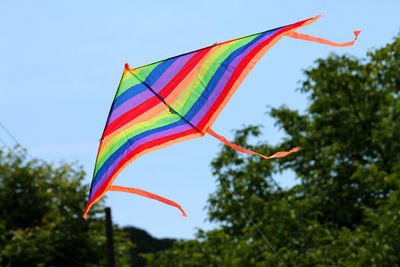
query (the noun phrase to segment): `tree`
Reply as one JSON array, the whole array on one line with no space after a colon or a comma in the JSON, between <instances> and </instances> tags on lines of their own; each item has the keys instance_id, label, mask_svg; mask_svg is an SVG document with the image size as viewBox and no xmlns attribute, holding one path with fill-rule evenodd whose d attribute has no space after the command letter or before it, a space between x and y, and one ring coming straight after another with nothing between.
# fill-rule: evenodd
<instances>
[{"instance_id":1,"label":"tree","mask_svg":"<svg viewBox=\"0 0 400 267\"><path fill-rule=\"evenodd\" d=\"M265 142L250 146L247 141L249 136L260 136L261 126L249 126L237 131L234 142L241 146L266 154L300 145L302 151L286 158L268 161L257 157L240 154L228 147L224 147L212 163L213 173L218 179L217 189L208 200L209 220L222 224L219 229L208 232L199 231L197 239L176 243L172 249L148 256L149 266L279 266L283 262L289 266L400 266L400 155L400 37L385 47L368 53L367 58L362 60L349 56L338 56L333 54L326 59L318 59L315 66L305 71L306 78L299 90L309 97L310 103L304 115L286 107L272 108L269 113L275 119L277 125L287 133L281 143L273 146ZM285 170L292 170L301 183L289 189L282 189L273 180L274 175ZM270 243L275 249L277 254L271 248Z\"/></svg>"},{"instance_id":2,"label":"tree","mask_svg":"<svg viewBox=\"0 0 400 267\"><path fill-rule=\"evenodd\" d=\"M146 259L141 254L148 253L153 253L171 248L173 243L177 241L176 239L165 238L161 239L155 238L153 237L145 231L141 229L132 226L128 226L120 229L120 230L126 233L134 245L130 250L131 260L131 266L137 267L146 266Z\"/></svg>"},{"instance_id":3,"label":"tree","mask_svg":"<svg viewBox=\"0 0 400 267\"><path fill-rule=\"evenodd\" d=\"M86 222L82 217L87 198L88 186L82 184L84 173L81 169L71 164L63 164L56 166L36 159L27 161L26 155L22 150L8 153L0 151L0 265L5 266L105 266L105 224L103 216L103 202L92 208L90 216ZM116 254L119 265L127 265L129 258L129 251L131 244L121 232L116 232L115 241Z\"/></svg>"}]
</instances>

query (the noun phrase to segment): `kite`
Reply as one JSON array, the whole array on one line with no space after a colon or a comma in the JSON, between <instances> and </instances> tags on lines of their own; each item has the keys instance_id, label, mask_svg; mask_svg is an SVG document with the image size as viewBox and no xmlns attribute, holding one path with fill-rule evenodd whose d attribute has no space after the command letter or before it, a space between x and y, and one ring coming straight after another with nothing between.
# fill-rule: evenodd
<instances>
[{"instance_id":1,"label":"kite","mask_svg":"<svg viewBox=\"0 0 400 267\"><path fill-rule=\"evenodd\" d=\"M112 104L104 130L101 138L87 204L83 217L85 218L91 206L102 197L108 191L116 191L136 194L157 200L180 209L183 215L187 216L180 206L172 201L151 193L138 189L112 185L118 175L126 166L139 157L152 151L180 142L209 134L229 146L241 152L258 155L266 159L283 157L297 151L298 147L286 152L278 152L269 157L247 150L229 142L226 138L216 133L210 128L220 113L244 79L259 60L278 40L285 36L340 47L353 45L360 31L354 31L355 37L353 41L345 43L337 43L295 32L299 29L316 21L321 16L317 16L293 24L212 45L201 49L132 69L126 64L119 86Z\"/></svg>"}]
</instances>

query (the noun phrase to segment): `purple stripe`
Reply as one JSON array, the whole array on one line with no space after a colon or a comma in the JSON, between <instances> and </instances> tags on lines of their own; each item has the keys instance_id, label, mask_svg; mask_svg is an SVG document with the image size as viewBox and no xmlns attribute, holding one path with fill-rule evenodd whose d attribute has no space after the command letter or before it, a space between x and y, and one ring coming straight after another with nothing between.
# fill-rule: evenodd
<instances>
[{"instance_id":1,"label":"purple stripe","mask_svg":"<svg viewBox=\"0 0 400 267\"><path fill-rule=\"evenodd\" d=\"M108 169L100 179L98 182L91 191L90 197L89 200L90 201L95 193L99 188L109 177L121 161L124 158L132 151L138 147L139 146L148 142L150 142L163 137L179 133L179 132L183 132L187 130L192 129L192 126L188 124L184 124L177 127L160 132L150 135L147 136L135 142L120 155Z\"/></svg>"},{"instance_id":2,"label":"purple stripe","mask_svg":"<svg viewBox=\"0 0 400 267\"><path fill-rule=\"evenodd\" d=\"M192 56L197 53L190 53L179 58L167 69L151 87L154 91L158 93L175 77L185 64L189 61ZM132 109L154 96L154 94L150 90L146 90L141 93L133 97L122 104L111 113L107 126L111 123L116 119L128 111Z\"/></svg>"},{"instance_id":3,"label":"purple stripe","mask_svg":"<svg viewBox=\"0 0 400 267\"><path fill-rule=\"evenodd\" d=\"M191 121L192 125L197 125L209 110L212 106L218 97L221 93L236 68L244 57L250 53L253 49L261 43L269 38L277 32L273 32L273 33L266 35L262 38L249 47L233 60L226 69L225 73L223 75L214 89L201 108Z\"/></svg>"}]
</instances>

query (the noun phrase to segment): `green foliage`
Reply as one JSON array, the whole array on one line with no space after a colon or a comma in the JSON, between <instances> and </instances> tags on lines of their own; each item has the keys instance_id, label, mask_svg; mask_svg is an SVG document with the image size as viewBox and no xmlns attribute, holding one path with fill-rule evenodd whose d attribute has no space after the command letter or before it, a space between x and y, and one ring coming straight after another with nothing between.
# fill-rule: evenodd
<instances>
[{"instance_id":1,"label":"green foliage","mask_svg":"<svg viewBox=\"0 0 400 267\"><path fill-rule=\"evenodd\" d=\"M176 243L172 249L147 256L150 266L278 266L283 263L269 245L269 241L287 266L400 266L400 146L400 38L396 38L394 42L381 49L370 52L364 60L346 56L333 55L316 61L316 66L305 71L306 79L299 90L309 97L309 107L303 115L286 107L272 108L270 112L276 123L286 134L281 144L273 146L261 142L256 145L249 145L247 139L251 136L259 136L262 127L250 126L236 132L235 142L239 145L264 154L300 146L301 151L286 158L267 161L257 157L240 154L228 147L223 147L217 158L212 161L213 174L218 178L217 190L209 197L209 220L220 223L221 228L207 233L200 231L196 239ZM293 171L301 183L289 189L282 189L272 179L277 173L289 170ZM251 222L240 206L244 207L256 224ZM264 239L260 233L264 234L268 240Z\"/></svg>"},{"instance_id":2,"label":"green foliage","mask_svg":"<svg viewBox=\"0 0 400 267\"><path fill-rule=\"evenodd\" d=\"M84 173L81 169L69 164L63 164L57 167L39 160L27 160L24 152L6 153L0 151L0 265L5 266L105 266L105 232L102 203L95 205L91 210L91 215L86 222L82 217L87 198L88 186L82 184ZM117 233L115 237L116 257L120 265L127 265L129 258L128 252L131 244L122 233Z\"/></svg>"}]
</instances>

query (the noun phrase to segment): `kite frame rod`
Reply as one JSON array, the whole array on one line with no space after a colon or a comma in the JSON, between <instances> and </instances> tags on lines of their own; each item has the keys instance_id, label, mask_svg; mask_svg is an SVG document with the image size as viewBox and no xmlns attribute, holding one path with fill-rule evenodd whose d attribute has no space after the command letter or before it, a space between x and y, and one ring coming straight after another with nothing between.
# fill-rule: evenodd
<instances>
[{"instance_id":1,"label":"kite frame rod","mask_svg":"<svg viewBox=\"0 0 400 267\"><path fill-rule=\"evenodd\" d=\"M128 71L137 79L149 89L164 105L169 108L170 112L177 115L181 118L193 128L199 132L200 134L204 135L204 133L199 129L183 116L180 114L167 103L164 98L163 98L152 89L148 84L143 81L129 69Z\"/></svg>"},{"instance_id":2,"label":"kite frame rod","mask_svg":"<svg viewBox=\"0 0 400 267\"><path fill-rule=\"evenodd\" d=\"M103 140L105 130L107 126L112 109L113 106L118 93L118 89L120 86L122 82L123 76L124 78L125 71L124 71L120 79L120 81L117 89L113 100L108 113L106 121L100 140L99 140L100 142L96 158L94 166L93 173L92 181L90 186L90 190L88 198L89 200L91 192L94 180L94 177L96 168L96 164L99 156L100 148L101 144Z\"/></svg>"},{"instance_id":3,"label":"kite frame rod","mask_svg":"<svg viewBox=\"0 0 400 267\"><path fill-rule=\"evenodd\" d=\"M292 24L287 24L287 25L271 29L248 35L233 39L225 41L220 43L216 43L212 45L207 46L202 48L187 52L171 57L165 59L159 60L155 62L140 66L134 68L129 70L133 70L141 68L155 64L160 63L160 62L176 58L182 56L192 53L200 51L204 49L210 48L215 46L242 39L256 35L257 35L270 31L274 31L288 26Z\"/></svg>"}]
</instances>

